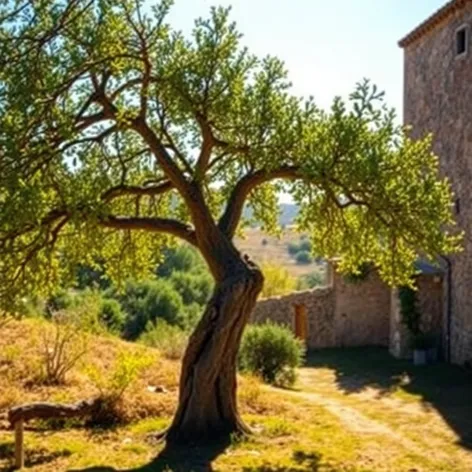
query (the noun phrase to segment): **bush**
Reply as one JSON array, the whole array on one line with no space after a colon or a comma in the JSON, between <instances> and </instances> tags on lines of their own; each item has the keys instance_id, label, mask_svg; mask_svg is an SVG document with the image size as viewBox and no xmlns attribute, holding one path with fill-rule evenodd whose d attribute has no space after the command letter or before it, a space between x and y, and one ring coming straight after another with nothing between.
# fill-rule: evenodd
<instances>
[{"instance_id":1,"label":"bush","mask_svg":"<svg viewBox=\"0 0 472 472\"><path fill-rule=\"evenodd\" d=\"M175 248L169 249L165 251L165 257L163 262L158 267L156 272L159 277L169 277L174 271L188 272L202 269L206 270L206 266L202 258L196 250L189 246L184 244Z\"/></svg>"},{"instance_id":2,"label":"bush","mask_svg":"<svg viewBox=\"0 0 472 472\"><path fill-rule=\"evenodd\" d=\"M139 339L139 341L148 346L156 348L168 359L181 359L185 351L188 341L188 334L177 326L171 326L163 320L158 320L155 324L149 323L146 328L146 330Z\"/></svg>"},{"instance_id":3,"label":"bush","mask_svg":"<svg viewBox=\"0 0 472 472\"><path fill-rule=\"evenodd\" d=\"M297 264L310 264L313 260L312 256L311 256L310 252L309 252L305 250L300 250L295 256L295 260Z\"/></svg>"},{"instance_id":4,"label":"bush","mask_svg":"<svg viewBox=\"0 0 472 472\"><path fill-rule=\"evenodd\" d=\"M276 385L285 386L293 385L296 379L296 373L295 369L301 365L305 350L302 342L296 338L292 332L287 328L270 322L260 325L250 325L246 330L244 334L239 353L239 366L241 370L260 376L265 382Z\"/></svg>"},{"instance_id":5,"label":"bush","mask_svg":"<svg viewBox=\"0 0 472 472\"><path fill-rule=\"evenodd\" d=\"M213 280L211 276L207 271L195 272L186 272L176 271L171 275L170 280L175 289L181 296L184 303L188 305L192 303L196 303L202 306L206 304L210 298L213 287Z\"/></svg>"},{"instance_id":6,"label":"bush","mask_svg":"<svg viewBox=\"0 0 472 472\"><path fill-rule=\"evenodd\" d=\"M325 278L323 274L317 271L315 271L300 277L297 282L297 290L307 290L315 287L324 285L325 281Z\"/></svg>"},{"instance_id":7,"label":"bush","mask_svg":"<svg viewBox=\"0 0 472 472\"><path fill-rule=\"evenodd\" d=\"M41 365L41 371L40 382L49 385L65 384L67 374L74 368L79 361L86 353L88 349L88 339L86 334L80 328L80 322L75 312L56 312L52 317L53 326L45 325L42 334L42 344L40 348L42 362Z\"/></svg>"},{"instance_id":8,"label":"bush","mask_svg":"<svg viewBox=\"0 0 472 472\"><path fill-rule=\"evenodd\" d=\"M104 301L100 292L93 289L87 289L82 291L64 290L58 291L47 303L46 315L52 318L56 312L63 312L67 313L69 317L73 317L75 322L82 330L97 334L102 334L107 327L105 323L102 322L101 315L102 306Z\"/></svg>"},{"instance_id":9,"label":"bush","mask_svg":"<svg viewBox=\"0 0 472 472\"><path fill-rule=\"evenodd\" d=\"M299 245L299 251L304 251L311 252L312 248L311 242L309 240L305 239L301 241Z\"/></svg>"},{"instance_id":10,"label":"bush","mask_svg":"<svg viewBox=\"0 0 472 472\"><path fill-rule=\"evenodd\" d=\"M126 391L138 378L154 361L150 356L144 356L141 354L120 352L117 357L112 368L106 372L93 366L88 366L87 373L92 382L100 392L100 408L93 412L92 424L109 425L117 423L124 417L120 410L120 403Z\"/></svg>"},{"instance_id":11,"label":"bush","mask_svg":"<svg viewBox=\"0 0 472 472\"><path fill-rule=\"evenodd\" d=\"M100 322L106 327L106 329L112 333L119 335L123 330L125 325L126 320L126 316L121 307L120 303L116 300L112 299L104 298L101 302L99 317Z\"/></svg>"},{"instance_id":12,"label":"bush","mask_svg":"<svg viewBox=\"0 0 472 472\"><path fill-rule=\"evenodd\" d=\"M298 243L294 242L290 242L287 247L289 255L295 256L300 250L300 247Z\"/></svg>"},{"instance_id":13,"label":"bush","mask_svg":"<svg viewBox=\"0 0 472 472\"><path fill-rule=\"evenodd\" d=\"M264 263L261 267L264 277L264 283L261 295L264 298L288 294L296 289L296 278L290 275L288 271L283 267L268 263Z\"/></svg>"},{"instance_id":14,"label":"bush","mask_svg":"<svg viewBox=\"0 0 472 472\"><path fill-rule=\"evenodd\" d=\"M162 319L172 325L185 326L184 311L184 306L182 298L169 280L150 280L142 282L137 282L131 281L126 284L124 293L118 297L124 310L128 315L124 332L124 336L129 339L137 339L144 331L149 322L155 323L158 319Z\"/></svg>"}]
</instances>

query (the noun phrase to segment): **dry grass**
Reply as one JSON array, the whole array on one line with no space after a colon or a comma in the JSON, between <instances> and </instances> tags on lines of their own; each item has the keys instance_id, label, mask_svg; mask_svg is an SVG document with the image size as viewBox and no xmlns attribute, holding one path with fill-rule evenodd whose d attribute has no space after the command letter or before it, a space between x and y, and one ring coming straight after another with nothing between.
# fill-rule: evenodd
<instances>
[{"instance_id":1,"label":"dry grass","mask_svg":"<svg viewBox=\"0 0 472 472\"><path fill-rule=\"evenodd\" d=\"M304 265L296 264L295 261L289 253L287 247L289 243L300 239L300 235L293 230L287 229L283 231L280 238L266 235L259 228L249 228L245 230L243 239L240 237L235 240L236 245L243 253L247 253L251 258L260 263L273 263L282 266L287 269L290 274L295 277L299 277L317 271L323 271L322 267L315 263L308 264ZM263 245L263 240L267 240L267 244Z\"/></svg>"},{"instance_id":2,"label":"dry grass","mask_svg":"<svg viewBox=\"0 0 472 472\"><path fill-rule=\"evenodd\" d=\"M257 433L245 440L235 439L225 452L211 459L213 471L234 472L464 472L472 470L472 456L470 448L446 420L445 412L434 403L426 401L428 394L435 392L435 379L442 374L436 369L429 382L425 380L426 371L412 371L397 379L397 371L404 371L405 365L381 356L377 363L363 351L336 352L329 354L319 353L302 372L296 390L281 390L263 385L254 377L240 378L239 400L244 419ZM0 337L0 411L16 403L38 400L73 401L97 394L97 390L86 374L86 365L92 363L102 369L111 369L119 352L130 352L155 357L155 362L125 394L123 417L128 422L112 429L91 429L78 425L52 430L41 425L32 423L26 432L27 467L36 472L100 470L137 472L209 470L209 463L199 458L199 467L192 469L188 462L193 450L187 448L166 470L162 461L154 459L163 446L147 441L148 434L165 428L170 422L177 398L179 363L164 359L158 351L112 338L92 338L88 354L73 372L66 386L48 386L32 384L38 354L35 342L41 329L41 321L29 320L22 322L13 322L3 328ZM0 471L10 464L13 449L12 434L4 420L0 432ZM165 387L167 393L153 393L147 388L152 385ZM466 377L458 395L470 393ZM463 420L471 412L463 408L457 413Z\"/></svg>"}]
</instances>

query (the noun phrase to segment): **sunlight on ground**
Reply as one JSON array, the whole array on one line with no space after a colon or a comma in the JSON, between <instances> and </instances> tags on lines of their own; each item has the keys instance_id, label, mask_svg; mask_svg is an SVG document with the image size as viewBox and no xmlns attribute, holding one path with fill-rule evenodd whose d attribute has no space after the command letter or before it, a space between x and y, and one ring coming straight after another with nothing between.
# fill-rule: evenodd
<instances>
[{"instance_id":1,"label":"sunlight on ground","mask_svg":"<svg viewBox=\"0 0 472 472\"><path fill-rule=\"evenodd\" d=\"M381 349L322 350L309 356L307 367L301 369L298 383L293 390L282 390L262 385L255 377L240 378L240 404L245 420L256 432L248 439L234 439L228 448L215 457L198 450L198 458L190 465L191 450L186 450L168 471L209 470L209 461L215 471L268 472L298 471L343 472L466 472L472 470L471 411L469 404L472 386L469 375L451 366L433 366L417 370L407 363L393 360ZM75 470L165 470L162 460L156 462L155 458L163 446L152 442L148 434L163 430L170 422L177 395L178 364L161 358L157 352L147 350L156 356L156 363L127 395L126 402L131 423L112 429L87 429L81 426L53 429L40 424L31 424L25 433L28 470L41 472ZM35 365L34 342L25 343L24 339L36 339L38 323L28 321L9 325L0 339L0 374L8 381L0 385L1 409L23 401L42 400L70 401L91 395L95 392L79 368L66 387L24 387L29 365ZM137 349L134 345L109 338L96 339L88 362L108 363L119 351ZM9 467L13 452L13 435L4 419L0 431L0 469ZM149 393L146 385L164 385L166 393ZM5 350L14 338L18 349Z\"/></svg>"}]
</instances>

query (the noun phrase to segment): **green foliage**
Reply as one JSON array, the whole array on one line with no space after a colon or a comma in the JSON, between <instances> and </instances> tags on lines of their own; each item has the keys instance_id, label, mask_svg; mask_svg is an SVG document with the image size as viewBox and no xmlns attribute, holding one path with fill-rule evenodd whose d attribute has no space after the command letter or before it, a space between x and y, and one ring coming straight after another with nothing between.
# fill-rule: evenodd
<instances>
[{"instance_id":1,"label":"green foliage","mask_svg":"<svg viewBox=\"0 0 472 472\"><path fill-rule=\"evenodd\" d=\"M299 245L299 251L304 251L311 252L311 244L309 240L305 239L302 239Z\"/></svg>"},{"instance_id":2,"label":"green foliage","mask_svg":"<svg viewBox=\"0 0 472 472\"><path fill-rule=\"evenodd\" d=\"M244 334L239 354L239 363L240 369L260 376L266 382L282 386L292 386L296 379L296 373L295 369L300 366L305 352L304 344L296 338L288 328L272 323L268 322L261 325L252 325L248 326Z\"/></svg>"},{"instance_id":3,"label":"green foliage","mask_svg":"<svg viewBox=\"0 0 472 472\"><path fill-rule=\"evenodd\" d=\"M301 276L297 281L297 290L306 290L321 286L325 284L325 277L320 271L315 271L308 274Z\"/></svg>"},{"instance_id":4,"label":"green foliage","mask_svg":"<svg viewBox=\"0 0 472 472\"><path fill-rule=\"evenodd\" d=\"M107 426L120 422L121 416L119 407L122 399L125 393L129 388L155 360L149 355L143 355L143 353L132 353L123 351L118 354L113 366L105 371L92 365L87 366L86 373L100 393L100 402L99 406L93 414L92 421L94 425Z\"/></svg>"},{"instance_id":5,"label":"green foliage","mask_svg":"<svg viewBox=\"0 0 472 472\"><path fill-rule=\"evenodd\" d=\"M182 358L188 343L188 333L187 333L177 326L170 325L163 320L157 320L156 324L149 323L146 328L145 332L140 336L139 341L148 346L156 348L168 359L180 359Z\"/></svg>"},{"instance_id":6,"label":"green foliage","mask_svg":"<svg viewBox=\"0 0 472 472\"><path fill-rule=\"evenodd\" d=\"M414 337L420 336L421 332L421 313L419 312L417 300L417 290L411 286L403 286L398 289L398 293L400 304L400 311L402 319L402 323L407 327L411 335Z\"/></svg>"},{"instance_id":7,"label":"green foliage","mask_svg":"<svg viewBox=\"0 0 472 472\"><path fill-rule=\"evenodd\" d=\"M103 270L102 266L94 267L87 266L83 265L79 265L76 270L76 285L78 289L82 290L88 288L98 288L102 290L107 289L110 285L110 281L106 277Z\"/></svg>"},{"instance_id":8,"label":"green foliage","mask_svg":"<svg viewBox=\"0 0 472 472\"><path fill-rule=\"evenodd\" d=\"M289 254L293 256L295 260L298 264L307 264L312 262L313 260L311 253L311 244L309 240L305 237L298 242L290 242L287 247Z\"/></svg>"},{"instance_id":9,"label":"green foliage","mask_svg":"<svg viewBox=\"0 0 472 472\"><path fill-rule=\"evenodd\" d=\"M126 315L123 311L120 304L117 300L104 298L101 302L100 308L99 319L102 324L106 327L109 332L116 334L121 334L125 326L126 320Z\"/></svg>"},{"instance_id":10,"label":"green foliage","mask_svg":"<svg viewBox=\"0 0 472 472\"><path fill-rule=\"evenodd\" d=\"M344 274L344 278L346 282L354 284L363 282L367 279L372 270L372 265L368 263L364 262L358 267L356 269Z\"/></svg>"},{"instance_id":11,"label":"green foliage","mask_svg":"<svg viewBox=\"0 0 472 472\"><path fill-rule=\"evenodd\" d=\"M127 282L123 293L117 295L118 299L127 315L126 324L124 330L125 337L129 339L136 339L145 329L149 322L155 323L157 319L164 319L168 324L183 326L185 325L184 314L184 305L181 295L174 290L173 286L169 280L161 279L156 280L149 280L141 282L133 281Z\"/></svg>"},{"instance_id":12,"label":"green foliage","mask_svg":"<svg viewBox=\"0 0 472 472\"><path fill-rule=\"evenodd\" d=\"M167 23L171 0L160 0L151 8L145 8L142 1L111 0L99 2L27 2L19 13L15 11L17 1L0 3L0 307L17 314L21 300L34 294L45 298L59 286L71 286L78 266L95 267L96 261L103 261L104 276L121 289L127 279L146 279L163 257L163 248L173 245L175 236L194 245L208 240L195 235L234 237L245 203L266 231L278 232L278 193L289 192L300 209L297 228L309 235L314 254L341 258L340 270L350 272L364 262L374 262L384 280L393 285L408 284L418 252L429 258L458 249L458 239L444 228L452 228L451 193L448 182L439 176L437 158L431 152L431 137L415 142L396 124L395 114L384 106L382 94L367 81L358 84L347 101L336 97L330 110L320 110L310 98L304 100L293 93L285 65L275 57L256 58L244 48L229 9L212 8L207 18L198 20L187 38Z\"/></svg>"},{"instance_id":13,"label":"green foliage","mask_svg":"<svg viewBox=\"0 0 472 472\"><path fill-rule=\"evenodd\" d=\"M293 256L299 251L299 247L298 243L294 242L290 242L287 247L288 253Z\"/></svg>"},{"instance_id":14,"label":"green foliage","mask_svg":"<svg viewBox=\"0 0 472 472\"><path fill-rule=\"evenodd\" d=\"M180 272L174 272L169 279L175 290L181 295L183 302L187 305L195 303L201 306L207 303L211 295L213 288L213 281L209 272L203 271L199 273L185 272L178 271Z\"/></svg>"},{"instance_id":15,"label":"green foliage","mask_svg":"<svg viewBox=\"0 0 472 472\"><path fill-rule=\"evenodd\" d=\"M175 272L199 272L208 271L202 258L197 251L188 245L183 244L174 248L166 249L164 253L164 258L162 263L158 265L157 272L157 276L166 278L170 276Z\"/></svg>"},{"instance_id":16,"label":"green foliage","mask_svg":"<svg viewBox=\"0 0 472 472\"><path fill-rule=\"evenodd\" d=\"M46 316L53 317L56 312L60 311L74 318L74 322L80 326L80 329L96 334L102 334L107 327L106 316L103 312L104 301L100 292L92 289L88 289L81 291L59 289L48 301L46 307Z\"/></svg>"},{"instance_id":17,"label":"green foliage","mask_svg":"<svg viewBox=\"0 0 472 472\"><path fill-rule=\"evenodd\" d=\"M261 264L261 268L264 275L264 285L261 293L261 297L266 298L288 294L296 289L297 281L285 268L268 262Z\"/></svg>"},{"instance_id":18,"label":"green foliage","mask_svg":"<svg viewBox=\"0 0 472 472\"><path fill-rule=\"evenodd\" d=\"M295 258L296 263L299 264L309 264L313 262L313 259L309 251L301 250L300 251L296 253Z\"/></svg>"}]
</instances>

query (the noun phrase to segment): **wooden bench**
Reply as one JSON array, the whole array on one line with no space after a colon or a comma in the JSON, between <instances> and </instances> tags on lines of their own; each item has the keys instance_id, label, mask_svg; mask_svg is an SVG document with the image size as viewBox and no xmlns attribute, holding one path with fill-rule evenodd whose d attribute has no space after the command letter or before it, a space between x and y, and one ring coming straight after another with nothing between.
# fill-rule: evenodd
<instances>
[{"instance_id":1,"label":"wooden bench","mask_svg":"<svg viewBox=\"0 0 472 472\"><path fill-rule=\"evenodd\" d=\"M8 419L15 432L15 469L22 469L24 466L24 423L33 419L54 419L79 417L79 418L88 416L95 411L100 404L100 399L95 398L71 404L41 403L41 402L19 405L9 410L8 415Z\"/></svg>"}]
</instances>

